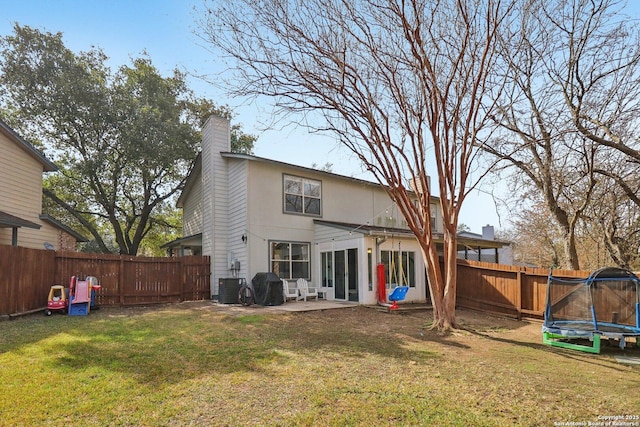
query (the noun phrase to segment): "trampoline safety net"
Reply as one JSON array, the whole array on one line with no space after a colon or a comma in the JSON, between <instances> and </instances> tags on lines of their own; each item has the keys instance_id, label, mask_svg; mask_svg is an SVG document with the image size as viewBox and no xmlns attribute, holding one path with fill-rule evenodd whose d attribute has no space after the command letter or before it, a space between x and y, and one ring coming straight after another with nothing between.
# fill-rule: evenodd
<instances>
[{"instance_id":1,"label":"trampoline safety net","mask_svg":"<svg viewBox=\"0 0 640 427\"><path fill-rule=\"evenodd\" d=\"M599 352L599 342L601 336L620 340L620 345L623 349L626 337L636 337L636 344L640 335L640 279L630 271L617 268L603 268L592 273L587 279L564 279L549 275L547 289L547 303L543 328L543 339L545 343L594 353ZM579 345L567 344L568 339L589 339L593 344L587 347Z\"/></svg>"},{"instance_id":2,"label":"trampoline safety net","mask_svg":"<svg viewBox=\"0 0 640 427\"><path fill-rule=\"evenodd\" d=\"M573 280L557 278L550 276L549 278L547 292L547 315L544 323L565 322L581 322L593 324L593 313L591 309L591 295L585 279L579 279Z\"/></svg>"}]
</instances>

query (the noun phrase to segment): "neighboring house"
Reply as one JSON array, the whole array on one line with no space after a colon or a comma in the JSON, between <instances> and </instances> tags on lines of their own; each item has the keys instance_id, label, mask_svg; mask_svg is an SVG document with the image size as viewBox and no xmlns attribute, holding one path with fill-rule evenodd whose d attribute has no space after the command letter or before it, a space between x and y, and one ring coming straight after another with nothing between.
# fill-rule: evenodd
<instances>
[{"instance_id":1,"label":"neighboring house","mask_svg":"<svg viewBox=\"0 0 640 427\"><path fill-rule=\"evenodd\" d=\"M42 249L69 250L75 251L78 242L88 241L83 236L65 226L50 216L42 214L42 173L56 171L57 167L29 143L22 138L4 122L0 120L0 179L0 244Z\"/></svg>"},{"instance_id":2,"label":"neighboring house","mask_svg":"<svg viewBox=\"0 0 640 427\"><path fill-rule=\"evenodd\" d=\"M416 240L382 186L372 182L249 155L230 152L229 120L212 115L204 125L202 151L178 201L178 207L183 208L183 238L164 245L174 254L201 254L211 256L212 298L218 294L218 279L232 277L246 278L248 282L259 272L273 272L281 278L291 280L305 278L317 287L323 287L328 299L376 304L376 266L381 263L386 267L387 283L409 285L406 301L425 301L427 297L425 266ZM433 223L442 248L442 219L437 208L440 199L431 197L432 211L437 213ZM500 247L504 243L491 240L483 243L484 247Z\"/></svg>"},{"instance_id":3,"label":"neighboring house","mask_svg":"<svg viewBox=\"0 0 640 427\"><path fill-rule=\"evenodd\" d=\"M458 237L464 240L464 249L458 252L458 257L464 259L485 262L498 263L508 265L513 265L513 260L512 249L509 241L498 241L504 246L500 247L486 248L486 241L496 241L494 227L490 225L482 226L482 234L473 233L469 231L465 231L458 233Z\"/></svg>"}]
</instances>

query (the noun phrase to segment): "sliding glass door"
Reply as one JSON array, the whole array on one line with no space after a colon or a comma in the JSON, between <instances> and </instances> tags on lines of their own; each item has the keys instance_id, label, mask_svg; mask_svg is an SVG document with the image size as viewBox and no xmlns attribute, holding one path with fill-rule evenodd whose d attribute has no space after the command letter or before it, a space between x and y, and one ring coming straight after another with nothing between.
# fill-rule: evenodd
<instances>
[{"instance_id":1,"label":"sliding glass door","mask_svg":"<svg viewBox=\"0 0 640 427\"><path fill-rule=\"evenodd\" d=\"M321 254L323 263L323 282L334 284L334 298L338 300L358 302L358 264L357 249L347 249L330 252L325 252ZM324 268L329 265L329 260L333 257L334 270L331 275L331 268Z\"/></svg>"}]
</instances>

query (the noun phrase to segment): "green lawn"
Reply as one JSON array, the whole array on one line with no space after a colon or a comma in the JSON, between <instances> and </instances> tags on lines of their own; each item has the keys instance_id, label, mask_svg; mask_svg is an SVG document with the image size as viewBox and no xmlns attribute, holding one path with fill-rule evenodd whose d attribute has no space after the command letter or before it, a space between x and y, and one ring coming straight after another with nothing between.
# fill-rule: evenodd
<instances>
[{"instance_id":1,"label":"green lawn","mask_svg":"<svg viewBox=\"0 0 640 427\"><path fill-rule=\"evenodd\" d=\"M258 308L247 308L245 314L225 312L206 302L152 308L102 309L82 317L36 315L0 323L0 426L60 425L69 426L331 425L550 426L571 422L596 423L606 416L623 415L631 418L640 415L640 366L618 364L614 355L640 356L639 349L622 350L604 345L603 355L592 355L541 345L540 324L511 321L459 310L459 320L468 328L442 337L428 330L430 311L388 314L364 307L291 314L266 314Z\"/></svg>"}]
</instances>

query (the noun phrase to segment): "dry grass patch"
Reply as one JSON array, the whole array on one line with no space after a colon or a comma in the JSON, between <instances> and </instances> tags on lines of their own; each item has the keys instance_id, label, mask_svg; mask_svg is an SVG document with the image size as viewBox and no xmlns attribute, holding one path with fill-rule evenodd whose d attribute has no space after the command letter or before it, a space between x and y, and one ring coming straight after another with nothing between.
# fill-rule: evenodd
<instances>
[{"instance_id":1,"label":"dry grass patch","mask_svg":"<svg viewBox=\"0 0 640 427\"><path fill-rule=\"evenodd\" d=\"M256 307L232 314L206 302L142 309L102 309L86 317L34 316L0 324L0 425L274 425L364 425L527 426L552 425L556 422L596 422L599 416L640 414L640 366L617 364L613 356L624 352L609 347L600 355L590 355L541 345L540 325L490 317L467 311L459 311L459 319L465 328L443 337L429 330L429 311L391 314L362 307L304 313L268 314ZM630 349L623 354L640 356L640 349Z\"/></svg>"}]
</instances>

